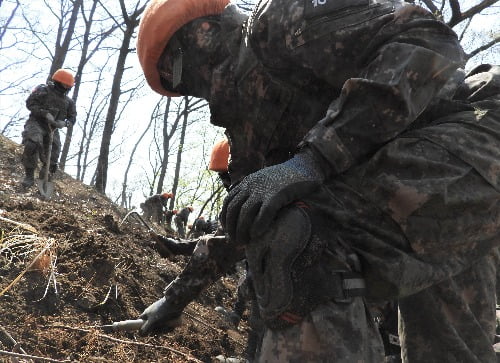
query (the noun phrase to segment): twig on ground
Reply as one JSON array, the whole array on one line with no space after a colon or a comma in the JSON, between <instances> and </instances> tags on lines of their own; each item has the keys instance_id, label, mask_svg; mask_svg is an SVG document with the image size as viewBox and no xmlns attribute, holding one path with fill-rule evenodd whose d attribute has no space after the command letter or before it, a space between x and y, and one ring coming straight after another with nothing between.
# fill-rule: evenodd
<instances>
[{"instance_id":1,"label":"twig on ground","mask_svg":"<svg viewBox=\"0 0 500 363\"><path fill-rule=\"evenodd\" d=\"M0 216L0 220L9 223L16 225L20 227L33 233L38 234L38 233L37 229L30 225L25 223L19 222L3 217Z\"/></svg>"},{"instance_id":2,"label":"twig on ground","mask_svg":"<svg viewBox=\"0 0 500 363\"><path fill-rule=\"evenodd\" d=\"M217 328L191 314L185 311L184 310L183 314L194 320L199 323L217 332L218 333L222 333L222 329ZM228 338L238 344L243 347L246 347L246 345L228 335Z\"/></svg>"},{"instance_id":3,"label":"twig on ground","mask_svg":"<svg viewBox=\"0 0 500 363\"><path fill-rule=\"evenodd\" d=\"M43 362L53 362L60 363L67 362L71 362L71 360L56 360L54 359L37 356L30 355L26 354L16 353L0 350L0 355L5 355L13 357L25 358Z\"/></svg>"},{"instance_id":4,"label":"twig on ground","mask_svg":"<svg viewBox=\"0 0 500 363\"><path fill-rule=\"evenodd\" d=\"M27 354L17 341L13 338L7 330L2 326L0 326L0 331L3 335L4 339L1 339L1 334L0 337L0 341L1 341L7 346L11 345L15 348L13 349L18 351L23 354Z\"/></svg>"},{"instance_id":5,"label":"twig on ground","mask_svg":"<svg viewBox=\"0 0 500 363\"><path fill-rule=\"evenodd\" d=\"M153 348L164 349L176 354L180 355L187 359L191 362L200 363L204 363L196 358L175 349L167 346L157 345L147 343L143 343L115 338L108 335L102 334L97 333L96 336L101 337L114 342L125 344L141 346ZM82 328L74 327L63 325L47 325L46 328L55 328L71 330L89 333L91 332L91 330Z\"/></svg>"}]
</instances>

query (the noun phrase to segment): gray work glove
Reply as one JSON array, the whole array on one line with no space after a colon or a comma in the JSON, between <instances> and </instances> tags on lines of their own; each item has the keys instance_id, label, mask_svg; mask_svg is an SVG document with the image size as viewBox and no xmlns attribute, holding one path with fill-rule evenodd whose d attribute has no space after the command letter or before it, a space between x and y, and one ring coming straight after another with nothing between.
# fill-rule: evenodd
<instances>
[{"instance_id":1,"label":"gray work glove","mask_svg":"<svg viewBox=\"0 0 500 363\"><path fill-rule=\"evenodd\" d=\"M54 128L62 128L66 126L66 122L63 120L56 120L52 121L49 121L50 126Z\"/></svg>"},{"instance_id":2,"label":"gray work glove","mask_svg":"<svg viewBox=\"0 0 500 363\"><path fill-rule=\"evenodd\" d=\"M170 331L181 324L181 314L183 313L171 308L165 297L163 297L155 302L145 309L143 313L138 318L145 320L145 322L140 329L140 335L149 335L157 333L164 333Z\"/></svg>"},{"instance_id":3,"label":"gray work glove","mask_svg":"<svg viewBox=\"0 0 500 363\"><path fill-rule=\"evenodd\" d=\"M266 232L280 209L289 204L300 199L319 187L326 177L312 151L313 150L305 149L284 163L264 168L246 177L230 191L224 202L221 214L221 221L225 230L231 239L240 243L247 243L251 240L258 237Z\"/></svg>"}]
</instances>

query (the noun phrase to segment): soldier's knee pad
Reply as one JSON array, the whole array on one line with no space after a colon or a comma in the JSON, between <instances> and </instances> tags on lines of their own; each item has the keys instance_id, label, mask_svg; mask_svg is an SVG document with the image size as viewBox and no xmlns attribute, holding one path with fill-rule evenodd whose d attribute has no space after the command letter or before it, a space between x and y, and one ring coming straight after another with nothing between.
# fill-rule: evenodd
<instances>
[{"instance_id":1,"label":"soldier's knee pad","mask_svg":"<svg viewBox=\"0 0 500 363\"><path fill-rule=\"evenodd\" d=\"M364 282L351 261L354 256L336 241L334 225L318 212L302 204L284 208L271 228L263 237L246 246L246 255L260 313L267 326L273 329L286 327L300 322L302 318L321 304L333 300L339 303L350 303L352 298L364 294Z\"/></svg>"}]
</instances>

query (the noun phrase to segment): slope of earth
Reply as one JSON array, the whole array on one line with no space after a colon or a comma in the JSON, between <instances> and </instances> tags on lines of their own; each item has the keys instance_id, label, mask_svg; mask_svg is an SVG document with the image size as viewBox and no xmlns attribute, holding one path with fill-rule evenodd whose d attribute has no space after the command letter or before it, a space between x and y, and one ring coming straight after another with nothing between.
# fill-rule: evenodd
<instances>
[{"instance_id":1,"label":"slope of earth","mask_svg":"<svg viewBox=\"0 0 500 363\"><path fill-rule=\"evenodd\" d=\"M165 286L180 272L187 262L187 258L179 256L170 261L162 258L152 249L144 227L129 218L122 223L126 212L92 189L60 172L54 181L55 191L49 202L42 199L36 186L26 190L20 187L23 171L20 162L21 146L0 135L0 361L10 361L9 352L44 357L51 361L94 362L214 362L217 355L240 356L244 348L247 325L243 320L238 331L231 329L213 309L218 305L232 307L237 276L228 276L207 289L199 298L188 306L183 315L184 324L173 331L160 336L142 337L136 333L124 332L105 334L95 326L124 320L137 318L144 309L160 297ZM19 343L15 347L11 338Z\"/></svg>"}]
</instances>

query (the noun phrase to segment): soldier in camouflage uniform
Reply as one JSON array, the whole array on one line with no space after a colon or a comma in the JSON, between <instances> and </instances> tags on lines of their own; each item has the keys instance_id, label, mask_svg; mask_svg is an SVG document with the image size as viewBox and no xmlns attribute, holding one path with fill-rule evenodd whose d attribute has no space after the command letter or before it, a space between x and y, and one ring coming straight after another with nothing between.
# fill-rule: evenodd
<instances>
[{"instance_id":1,"label":"soldier in camouflage uniform","mask_svg":"<svg viewBox=\"0 0 500 363\"><path fill-rule=\"evenodd\" d=\"M40 179L44 174L43 170L47 164L46 155L49 145L49 134L53 130L53 138L49 168L50 173L53 174L57 169L57 164L61 148L61 143L58 129L75 123L76 119L76 107L74 101L66 95L74 84L74 77L70 72L64 69L58 69L52 76L52 81L35 87L26 101L26 106L30 111L30 115L25 125L22 135L22 142L24 149L22 157L22 161L25 171L25 177L21 184L26 188L31 187L34 183L34 172L37 167L39 158L42 162L43 166L40 172Z\"/></svg>"},{"instance_id":2,"label":"soldier in camouflage uniform","mask_svg":"<svg viewBox=\"0 0 500 363\"><path fill-rule=\"evenodd\" d=\"M156 194L149 197L142 204L141 202L140 206L143 211L143 215L146 221L152 221L159 224L163 223L164 210L167 206L168 200L173 197L173 193L163 193L161 194Z\"/></svg>"},{"instance_id":3,"label":"soldier in camouflage uniform","mask_svg":"<svg viewBox=\"0 0 500 363\"><path fill-rule=\"evenodd\" d=\"M400 299L403 361L410 362L440 362L445 361L496 362L493 350L491 268L487 262L499 242L500 212L499 208L500 136L498 93L484 93L476 100L461 95L463 52L453 31L421 7L396 1L261 0L248 20L226 1L152 0L141 21L137 51L148 83L158 93L173 96L180 94L205 98L210 103L211 123L225 128L231 149L230 175L232 186L220 217L228 237L202 237L184 271L166 288L164 296L145 310L142 334L159 331L208 285L222 275L231 264L246 256L261 314L267 327L258 361L317 362L382 362L384 357L380 338L364 300ZM478 70L477 77L496 78L495 68ZM421 302L434 319L422 320ZM469 76L466 86L476 81Z\"/></svg>"},{"instance_id":4,"label":"soldier in camouflage uniform","mask_svg":"<svg viewBox=\"0 0 500 363\"><path fill-rule=\"evenodd\" d=\"M178 234L180 238L185 238L186 236L186 228L188 220L190 213L194 210L193 207L189 206L182 209L175 215L174 220Z\"/></svg>"}]
</instances>

